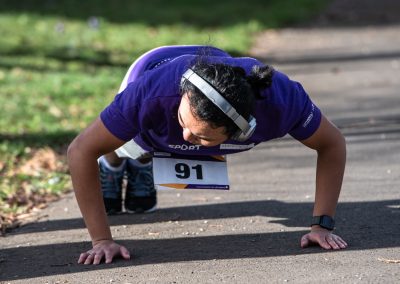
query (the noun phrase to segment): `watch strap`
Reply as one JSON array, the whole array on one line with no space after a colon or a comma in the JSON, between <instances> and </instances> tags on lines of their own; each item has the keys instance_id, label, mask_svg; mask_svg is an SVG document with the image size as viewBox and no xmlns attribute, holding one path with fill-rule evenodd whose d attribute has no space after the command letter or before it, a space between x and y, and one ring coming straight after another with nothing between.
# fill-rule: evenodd
<instances>
[{"instance_id":1,"label":"watch strap","mask_svg":"<svg viewBox=\"0 0 400 284\"><path fill-rule=\"evenodd\" d=\"M311 224L311 226L315 225L319 225L321 227L329 230L333 230L335 225L335 220L331 217L327 215L322 215L320 216L313 216Z\"/></svg>"}]
</instances>

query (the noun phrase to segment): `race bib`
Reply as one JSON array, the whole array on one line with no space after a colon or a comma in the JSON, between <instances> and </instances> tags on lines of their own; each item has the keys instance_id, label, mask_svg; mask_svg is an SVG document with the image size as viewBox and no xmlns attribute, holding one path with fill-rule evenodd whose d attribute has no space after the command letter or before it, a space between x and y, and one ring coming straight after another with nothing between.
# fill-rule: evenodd
<instances>
[{"instance_id":1,"label":"race bib","mask_svg":"<svg viewBox=\"0 0 400 284\"><path fill-rule=\"evenodd\" d=\"M216 189L227 190L229 189L229 185L226 160L224 156L181 156L169 153L155 152L153 158L153 168L154 182L156 189Z\"/></svg>"}]
</instances>

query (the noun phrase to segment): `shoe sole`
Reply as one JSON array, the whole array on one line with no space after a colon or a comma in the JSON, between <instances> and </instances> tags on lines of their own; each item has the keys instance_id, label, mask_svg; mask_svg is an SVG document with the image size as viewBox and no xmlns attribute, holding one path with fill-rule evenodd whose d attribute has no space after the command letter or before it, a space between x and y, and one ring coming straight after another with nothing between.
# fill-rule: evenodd
<instances>
[{"instance_id":1,"label":"shoe sole","mask_svg":"<svg viewBox=\"0 0 400 284\"><path fill-rule=\"evenodd\" d=\"M157 210L157 204L155 205L151 208L143 211L135 211L127 209L125 209L126 213L133 214L151 213Z\"/></svg>"},{"instance_id":2,"label":"shoe sole","mask_svg":"<svg viewBox=\"0 0 400 284\"><path fill-rule=\"evenodd\" d=\"M114 216L123 214L123 212L121 211L117 211L119 212L107 212L105 213L109 216Z\"/></svg>"}]
</instances>

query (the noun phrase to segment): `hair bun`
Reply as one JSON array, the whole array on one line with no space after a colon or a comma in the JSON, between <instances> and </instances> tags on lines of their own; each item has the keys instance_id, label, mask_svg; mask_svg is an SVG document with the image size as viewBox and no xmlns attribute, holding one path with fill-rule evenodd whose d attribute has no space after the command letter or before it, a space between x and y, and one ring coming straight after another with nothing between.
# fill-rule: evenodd
<instances>
[{"instance_id":1,"label":"hair bun","mask_svg":"<svg viewBox=\"0 0 400 284\"><path fill-rule=\"evenodd\" d=\"M266 65L264 66L254 65L250 74L250 75L246 77L247 81L251 86L258 97L260 96L259 93L262 90L271 86L272 82L272 79L274 71L273 67Z\"/></svg>"}]
</instances>

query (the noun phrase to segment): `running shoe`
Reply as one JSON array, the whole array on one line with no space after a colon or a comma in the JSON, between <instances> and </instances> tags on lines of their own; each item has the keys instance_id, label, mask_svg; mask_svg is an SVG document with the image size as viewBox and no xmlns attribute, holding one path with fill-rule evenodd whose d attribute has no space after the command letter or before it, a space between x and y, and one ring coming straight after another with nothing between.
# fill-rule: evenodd
<instances>
[{"instance_id":1,"label":"running shoe","mask_svg":"<svg viewBox=\"0 0 400 284\"><path fill-rule=\"evenodd\" d=\"M101 188L103 196L103 199L107 214L110 215L120 213L122 210L122 183L124 175L124 167L119 171L113 171L109 169L104 165L100 161L99 163Z\"/></svg>"},{"instance_id":2,"label":"running shoe","mask_svg":"<svg viewBox=\"0 0 400 284\"><path fill-rule=\"evenodd\" d=\"M140 167L133 165L128 160L126 168L127 178L127 183L125 199L125 208L128 213L146 213L151 212L156 210L157 200L157 193L154 184L152 169L152 163L146 166Z\"/></svg>"}]
</instances>

